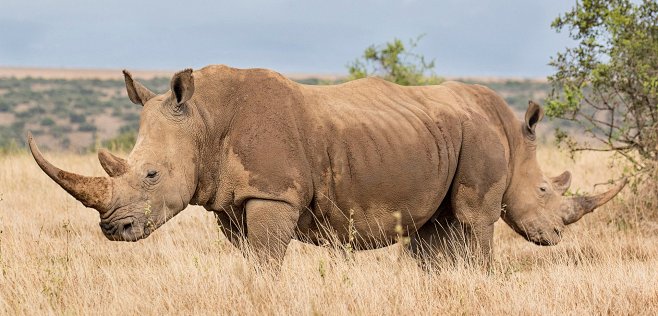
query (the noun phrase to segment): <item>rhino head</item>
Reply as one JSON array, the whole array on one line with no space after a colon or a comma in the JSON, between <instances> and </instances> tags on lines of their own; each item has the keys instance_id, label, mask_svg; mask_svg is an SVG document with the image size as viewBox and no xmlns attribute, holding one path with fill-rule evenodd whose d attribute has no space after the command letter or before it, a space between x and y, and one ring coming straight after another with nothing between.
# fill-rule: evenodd
<instances>
[{"instance_id":1,"label":"rhino head","mask_svg":"<svg viewBox=\"0 0 658 316\"><path fill-rule=\"evenodd\" d=\"M196 190L197 176L198 143L194 138L197 130L194 103L190 100L194 92L194 82L191 69L186 69L174 75L171 81L171 90L158 96L131 78L130 72L124 71L125 81L129 98L133 103L143 105L139 133L136 143L127 160L117 157L102 148L97 154L103 168L110 177L88 177L61 170L47 161L40 152L31 134L28 134L28 143L34 158L43 171L69 193L86 206L98 210L101 219L100 226L105 236L111 240L134 241L147 237L150 233L185 208Z\"/></svg>"},{"instance_id":2,"label":"rhino head","mask_svg":"<svg viewBox=\"0 0 658 316\"><path fill-rule=\"evenodd\" d=\"M566 171L555 177L546 177L542 172L538 164L536 156L536 135L535 128L543 116L543 109L531 100L525 115L525 120L520 125L520 133L512 133L521 136L510 141L512 166L511 177L508 187L503 198L503 202L506 206L502 214L503 220L518 233L530 241L540 245L556 245L561 239L561 234L565 226L574 223L590 212L612 199L626 184L626 178L608 191L594 196L585 196L571 197L563 196L570 186L571 178L571 173Z\"/></svg>"}]
</instances>

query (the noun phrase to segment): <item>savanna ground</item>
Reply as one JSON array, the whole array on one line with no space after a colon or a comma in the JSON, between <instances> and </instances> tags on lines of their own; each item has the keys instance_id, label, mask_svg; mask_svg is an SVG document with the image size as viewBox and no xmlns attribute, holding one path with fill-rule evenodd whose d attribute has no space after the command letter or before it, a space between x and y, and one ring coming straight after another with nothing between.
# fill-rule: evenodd
<instances>
[{"instance_id":1,"label":"savanna ground","mask_svg":"<svg viewBox=\"0 0 658 316\"><path fill-rule=\"evenodd\" d=\"M433 271L422 270L411 258L400 255L399 247L356 253L353 259L346 259L339 251L293 243L278 276L241 255L220 233L212 214L199 207L189 207L145 240L135 243L110 242L101 234L96 211L84 208L42 173L27 152L0 157L0 313L5 314L270 314L372 315L387 314L413 315L418 314L611 314L654 315L658 313L658 225L655 221L656 210L621 206L647 197L633 195L627 187L618 198L568 228L561 244L554 247L539 247L525 241L502 222L497 223L493 266L490 272L467 266L446 266ZM572 192L593 191L593 185L617 175L619 167L609 165L605 155L585 154L572 161L555 149L545 147L539 151L540 162L548 175L556 175L567 168L574 173ZM89 175L104 175L94 155L46 154L57 166Z\"/></svg>"}]
</instances>

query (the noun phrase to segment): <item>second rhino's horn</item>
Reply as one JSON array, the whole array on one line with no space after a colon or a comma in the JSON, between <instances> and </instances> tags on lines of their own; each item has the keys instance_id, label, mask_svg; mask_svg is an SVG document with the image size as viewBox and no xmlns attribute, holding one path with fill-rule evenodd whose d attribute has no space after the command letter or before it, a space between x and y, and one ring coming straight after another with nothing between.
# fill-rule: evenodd
<instances>
[{"instance_id":1,"label":"second rhino's horn","mask_svg":"<svg viewBox=\"0 0 658 316\"><path fill-rule=\"evenodd\" d=\"M606 192L593 196L589 196L575 197L565 200L564 203L561 216L565 225L571 224L577 221L586 214L591 212L598 207L604 204L616 196L627 183L627 179L625 177L622 181Z\"/></svg>"}]
</instances>

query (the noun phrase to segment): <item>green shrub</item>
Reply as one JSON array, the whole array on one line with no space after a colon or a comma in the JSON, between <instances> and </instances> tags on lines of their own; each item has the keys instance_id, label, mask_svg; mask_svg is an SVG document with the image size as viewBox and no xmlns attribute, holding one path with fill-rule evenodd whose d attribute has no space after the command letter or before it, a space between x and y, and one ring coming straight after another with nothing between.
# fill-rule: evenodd
<instances>
[{"instance_id":1,"label":"green shrub","mask_svg":"<svg viewBox=\"0 0 658 316\"><path fill-rule=\"evenodd\" d=\"M117 137L102 142L102 146L109 149L109 150L127 152L131 150L134 146L136 139L137 132L133 130L128 131L124 131L120 133Z\"/></svg>"},{"instance_id":2,"label":"green shrub","mask_svg":"<svg viewBox=\"0 0 658 316\"><path fill-rule=\"evenodd\" d=\"M71 123L82 123L86 122L86 118L85 115L76 113L70 113L69 118Z\"/></svg>"},{"instance_id":3,"label":"green shrub","mask_svg":"<svg viewBox=\"0 0 658 316\"><path fill-rule=\"evenodd\" d=\"M86 122L79 125L81 126L78 127L78 131L87 132L93 132L97 131L97 127L89 123Z\"/></svg>"},{"instance_id":4,"label":"green shrub","mask_svg":"<svg viewBox=\"0 0 658 316\"><path fill-rule=\"evenodd\" d=\"M55 121L51 118L50 117L46 117L42 119L41 118L40 125L45 126L51 126L55 125Z\"/></svg>"},{"instance_id":5,"label":"green shrub","mask_svg":"<svg viewBox=\"0 0 658 316\"><path fill-rule=\"evenodd\" d=\"M413 52L422 36L417 38L410 40L407 47L401 40L396 38L392 41L381 45L372 45L366 48L362 57L348 65L349 76L349 80L364 78L370 76L376 76L401 85L427 85L440 83L441 79L434 74L435 63L434 60L427 62L423 55Z\"/></svg>"}]
</instances>

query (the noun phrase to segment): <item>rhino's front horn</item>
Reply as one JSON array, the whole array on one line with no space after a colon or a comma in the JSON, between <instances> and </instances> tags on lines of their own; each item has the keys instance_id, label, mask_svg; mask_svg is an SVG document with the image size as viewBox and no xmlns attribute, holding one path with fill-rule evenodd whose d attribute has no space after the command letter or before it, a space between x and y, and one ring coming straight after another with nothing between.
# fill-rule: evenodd
<instances>
[{"instance_id":1,"label":"rhino's front horn","mask_svg":"<svg viewBox=\"0 0 658 316\"><path fill-rule=\"evenodd\" d=\"M108 209L111 199L111 192L112 188L110 179L102 177L87 177L61 170L47 161L39 150L31 133L28 131L28 143L32 154L35 160L42 170L52 179L70 194L87 207L95 208L102 213Z\"/></svg>"},{"instance_id":2,"label":"rhino's front horn","mask_svg":"<svg viewBox=\"0 0 658 316\"><path fill-rule=\"evenodd\" d=\"M565 225L571 224L577 221L586 214L591 212L598 207L606 203L619 193L626 184L628 180L625 178L613 188L606 192L593 196L576 197L565 200L565 207L563 207L563 211L562 218Z\"/></svg>"},{"instance_id":3,"label":"rhino's front horn","mask_svg":"<svg viewBox=\"0 0 658 316\"><path fill-rule=\"evenodd\" d=\"M128 170L128 166L127 161L123 159L115 156L105 149L100 149L98 152L98 158L103 168L110 177L117 177L124 174Z\"/></svg>"}]
</instances>

